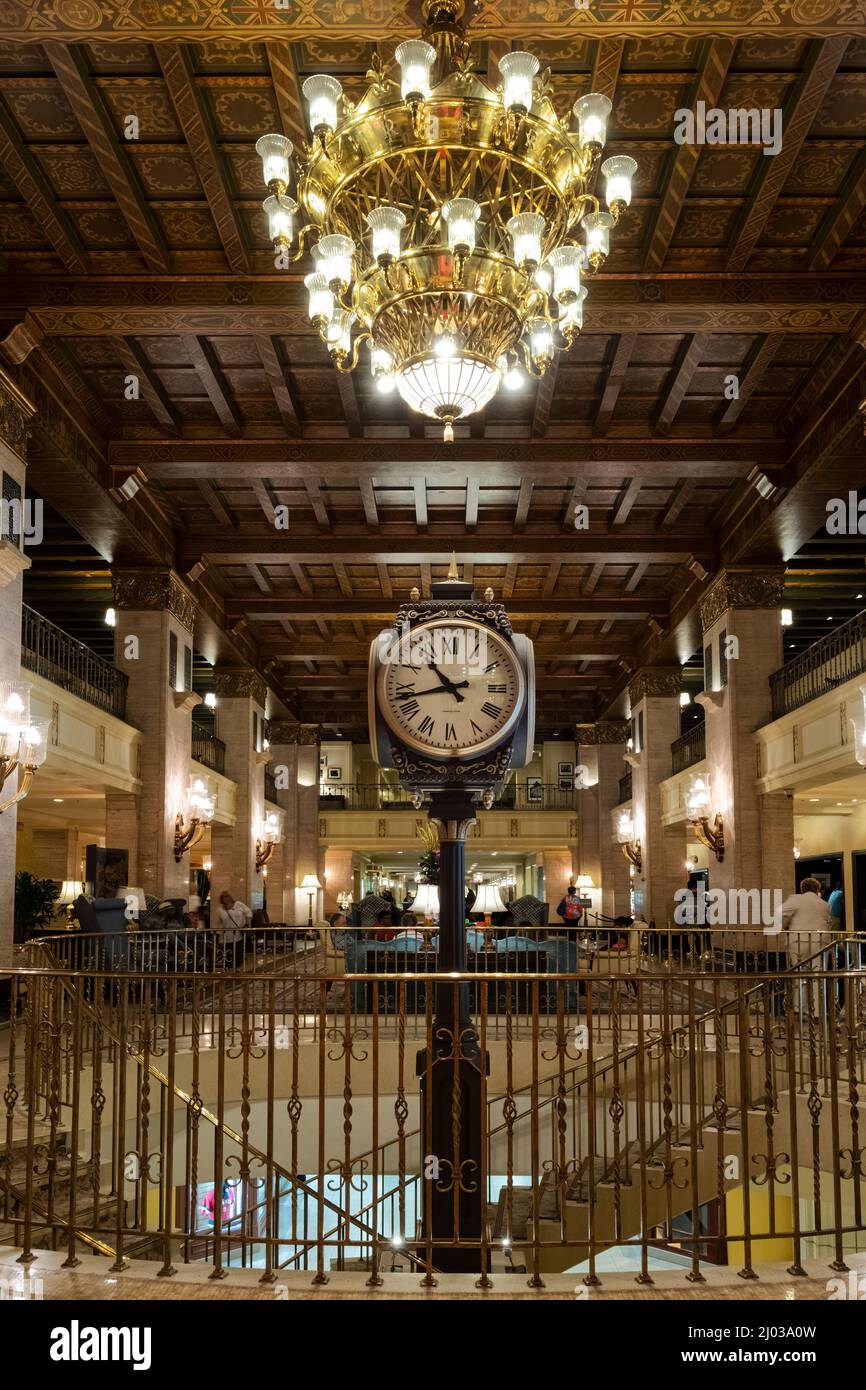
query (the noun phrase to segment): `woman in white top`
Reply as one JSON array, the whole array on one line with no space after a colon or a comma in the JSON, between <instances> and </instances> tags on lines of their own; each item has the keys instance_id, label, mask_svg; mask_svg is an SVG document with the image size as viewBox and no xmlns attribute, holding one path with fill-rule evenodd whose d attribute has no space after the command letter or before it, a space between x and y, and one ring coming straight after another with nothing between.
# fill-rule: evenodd
<instances>
[{"instance_id":1,"label":"woman in white top","mask_svg":"<svg viewBox=\"0 0 866 1390\"><path fill-rule=\"evenodd\" d=\"M243 940L243 928L248 927L252 920L252 911L250 907L237 900L227 891L220 894L220 907L218 912L216 928L221 934L223 947L234 946Z\"/></svg>"},{"instance_id":2,"label":"woman in white top","mask_svg":"<svg viewBox=\"0 0 866 1390\"><path fill-rule=\"evenodd\" d=\"M781 908L782 926L787 934L787 954L789 965L795 966L813 956L824 946L832 945L829 930L830 917L828 904L820 898L821 884L817 879L805 878L801 883L799 893L793 895L784 901ZM820 969L825 967L829 958L825 959L819 957L810 968Z\"/></svg>"}]
</instances>

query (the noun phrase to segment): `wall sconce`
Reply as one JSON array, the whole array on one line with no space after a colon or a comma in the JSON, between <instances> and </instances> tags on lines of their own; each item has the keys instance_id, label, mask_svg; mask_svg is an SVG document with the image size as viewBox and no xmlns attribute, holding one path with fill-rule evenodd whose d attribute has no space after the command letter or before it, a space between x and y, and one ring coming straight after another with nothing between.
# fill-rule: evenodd
<instances>
[{"instance_id":1,"label":"wall sconce","mask_svg":"<svg viewBox=\"0 0 866 1390\"><path fill-rule=\"evenodd\" d=\"M620 815L617 829L618 839L624 854L631 865L640 873L642 868L642 853L640 840L635 837L635 830L632 816L628 812L624 812Z\"/></svg>"},{"instance_id":2,"label":"wall sconce","mask_svg":"<svg viewBox=\"0 0 866 1390\"><path fill-rule=\"evenodd\" d=\"M316 893L323 887L316 874L308 873L303 878L299 886L301 890L307 892L309 905L308 912L308 928L313 928L313 906Z\"/></svg>"},{"instance_id":3,"label":"wall sconce","mask_svg":"<svg viewBox=\"0 0 866 1390\"><path fill-rule=\"evenodd\" d=\"M0 788L20 769L21 775L17 791L0 803L0 813L28 795L36 769L43 764L47 756L49 725L43 722L31 722L29 713L30 685L23 682L8 682L0 685Z\"/></svg>"},{"instance_id":4,"label":"wall sconce","mask_svg":"<svg viewBox=\"0 0 866 1390\"><path fill-rule=\"evenodd\" d=\"M721 812L717 812L711 826L710 821L710 791L707 781L701 777L697 777L687 797L687 811L696 836L700 843L713 852L719 862L723 862L725 849L723 817Z\"/></svg>"},{"instance_id":5,"label":"wall sconce","mask_svg":"<svg viewBox=\"0 0 866 1390\"><path fill-rule=\"evenodd\" d=\"M342 890L336 894L336 900L339 907L343 913L348 913L354 902L352 891L347 890Z\"/></svg>"},{"instance_id":6,"label":"wall sconce","mask_svg":"<svg viewBox=\"0 0 866 1390\"><path fill-rule=\"evenodd\" d=\"M176 815L174 851L175 860L179 863L184 853L200 842L204 834L205 828L213 818L215 807L215 797L211 792L208 778L196 775L191 777L187 797L187 813L180 811Z\"/></svg>"},{"instance_id":7,"label":"wall sconce","mask_svg":"<svg viewBox=\"0 0 866 1390\"><path fill-rule=\"evenodd\" d=\"M255 863L256 872L260 873L271 858L276 844L281 840L281 827L279 814L270 811L260 824L256 840L255 850L256 854Z\"/></svg>"}]
</instances>

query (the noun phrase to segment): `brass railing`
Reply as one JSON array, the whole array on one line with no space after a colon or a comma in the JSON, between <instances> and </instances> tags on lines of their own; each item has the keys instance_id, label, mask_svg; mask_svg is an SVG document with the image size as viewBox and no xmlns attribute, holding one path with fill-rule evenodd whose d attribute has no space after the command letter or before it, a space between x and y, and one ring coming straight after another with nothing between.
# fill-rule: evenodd
<instances>
[{"instance_id":1,"label":"brass railing","mask_svg":"<svg viewBox=\"0 0 866 1390\"><path fill-rule=\"evenodd\" d=\"M835 629L770 676L773 719L799 708L856 676L866 672L866 610L848 622Z\"/></svg>"},{"instance_id":2,"label":"brass railing","mask_svg":"<svg viewBox=\"0 0 866 1390\"><path fill-rule=\"evenodd\" d=\"M413 809L414 804L408 793L398 785L357 784L342 782L328 782L321 785L319 802L321 810L354 810ZM534 779L519 783L512 780L505 786L493 805L493 810L573 810L575 805L575 792L570 780L567 785L549 784Z\"/></svg>"},{"instance_id":3,"label":"brass railing","mask_svg":"<svg viewBox=\"0 0 866 1390\"><path fill-rule=\"evenodd\" d=\"M671 744L672 775L678 774L706 757L706 729L703 719Z\"/></svg>"},{"instance_id":4,"label":"brass railing","mask_svg":"<svg viewBox=\"0 0 866 1390\"><path fill-rule=\"evenodd\" d=\"M22 605L21 664L27 669L87 702L120 719L125 719L128 676L28 606Z\"/></svg>"},{"instance_id":5,"label":"brass railing","mask_svg":"<svg viewBox=\"0 0 866 1390\"><path fill-rule=\"evenodd\" d=\"M216 737L212 730L194 720L192 720L192 740L191 755L193 759L221 774L225 773L225 758L226 746L224 742Z\"/></svg>"},{"instance_id":6,"label":"brass railing","mask_svg":"<svg viewBox=\"0 0 866 1390\"><path fill-rule=\"evenodd\" d=\"M131 1256L158 1258L167 1277L183 1262L207 1261L214 1275L243 1264L270 1281L279 1269L308 1270L321 1283L331 1268L364 1268L374 1284L397 1262L429 1283L456 1255L486 1283L507 1269L525 1268L530 1285L541 1287L546 1272L573 1270L593 1282L604 1250L630 1246L639 1279L651 1280L655 1245L686 1216L690 1230L676 1232L686 1276L701 1280L712 1255L704 1218L716 1213L716 1245L745 1277L759 1276L763 1248L782 1248L795 1278L807 1253L838 1269L865 1231L860 1100L866 1076L865 939L847 936L815 951L791 970L773 969L769 957L722 951L692 940L689 968L670 962L625 971L425 973L397 978L393 1012L379 1008L383 973L302 970L300 958L250 973L236 961L208 972L74 969L59 961L57 939L41 943L11 971L11 1009L4 1063L5 1139L0 1134L0 1228L27 1260L42 1247L104 1253L117 1270ZM442 1066L476 1076L452 1089L447 1144L438 1154L429 1145L434 1069ZM478 1045L460 1057L455 1032L474 988L470 1025ZM434 1225L436 1201L453 1197L454 1220L447 1237ZM742 1220L728 1233L723 1214L730 1191L736 1188ZM372 985L368 1008L354 1009L351 985ZM477 1227L464 1214L475 1193L481 1214ZM488 1002L502 989L501 1015L494 1022ZM569 986L577 992L578 1008L566 1005ZM425 985L422 1005L410 992ZM555 1007L542 1003L554 986Z\"/></svg>"}]
</instances>

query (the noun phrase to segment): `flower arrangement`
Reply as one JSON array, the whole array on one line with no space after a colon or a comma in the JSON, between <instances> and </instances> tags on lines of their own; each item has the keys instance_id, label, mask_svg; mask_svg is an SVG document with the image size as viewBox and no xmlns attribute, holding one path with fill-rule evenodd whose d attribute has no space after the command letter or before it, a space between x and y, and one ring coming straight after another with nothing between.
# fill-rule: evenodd
<instances>
[{"instance_id":1,"label":"flower arrangement","mask_svg":"<svg viewBox=\"0 0 866 1390\"><path fill-rule=\"evenodd\" d=\"M435 826L429 823L419 825L418 830L419 837L426 846L425 850L419 861L419 870L423 881L429 884L435 884L439 882L440 856L438 832Z\"/></svg>"}]
</instances>

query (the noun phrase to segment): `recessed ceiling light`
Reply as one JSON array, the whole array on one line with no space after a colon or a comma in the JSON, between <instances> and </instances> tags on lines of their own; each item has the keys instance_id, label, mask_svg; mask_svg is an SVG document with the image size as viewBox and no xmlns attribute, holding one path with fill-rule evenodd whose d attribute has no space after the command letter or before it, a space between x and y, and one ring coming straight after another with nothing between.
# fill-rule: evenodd
<instances>
[{"instance_id":1,"label":"recessed ceiling light","mask_svg":"<svg viewBox=\"0 0 866 1390\"><path fill-rule=\"evenodd\" d=\"M821 798L809 798L810 803L814 803L818 802Z\"/></svg>"},{"instance_id":2,"label":"recessed ceiling light","mask_svg":"<svg viewBox=\"0 0 866 1390\"><path fill-rule=\"evenodd\" d=\"M64 799L65 798L61 798L57 797L52 800L56 803L62 803Z\"/></svg>"}]
</instances>

